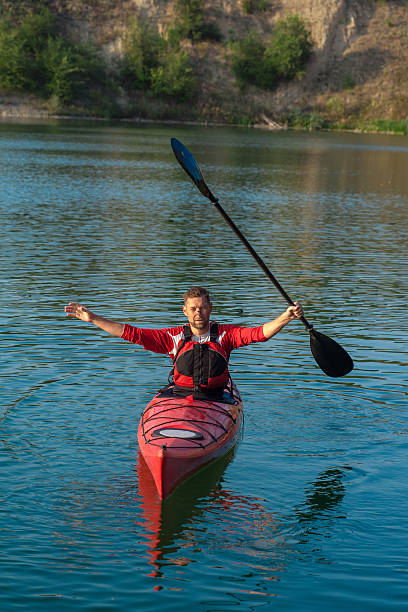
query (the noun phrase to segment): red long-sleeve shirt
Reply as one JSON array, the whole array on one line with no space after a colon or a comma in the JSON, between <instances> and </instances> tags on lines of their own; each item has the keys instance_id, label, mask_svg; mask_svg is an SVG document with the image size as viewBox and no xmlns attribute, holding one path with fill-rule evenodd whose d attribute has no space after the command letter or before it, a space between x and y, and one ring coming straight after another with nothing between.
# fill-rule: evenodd
<instances>
[{"instance_id":1,"label":"red long-sleeve shirt","mask_svg":"<svg viewBox=\"0 0 408 612\"><path fill-rule=\"evenodd\" d=\"M142 346L146 349L157 353L168 354L173 359L179 343L183 336L183 326L160 329L144 329L125 324L124 330L122 336L123 339ZM267 340L263 332L263 326L255 327L243 327L231 324L225 325L219 323L219 332L218 341L224 349L229 360L231 350L257 342L263 342Z\"/></svg>"}]
</instances>

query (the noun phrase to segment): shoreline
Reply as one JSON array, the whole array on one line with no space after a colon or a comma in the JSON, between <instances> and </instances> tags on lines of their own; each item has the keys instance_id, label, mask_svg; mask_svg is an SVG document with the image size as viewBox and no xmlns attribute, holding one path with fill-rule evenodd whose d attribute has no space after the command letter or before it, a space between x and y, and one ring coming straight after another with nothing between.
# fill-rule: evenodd
<instances>
[{"instance_id":1,"label":"shoreline","mask_svg":"<svg viewBox=\"0 0 408 612\"><path fill-rule=\"evenodd\" d=\"M353 133L357 134L403 136L408 136L408 120L406 120L406 132L394 130L371 129L367 128L317 127L292 126L279 123L264 116L265 123L256 123L250 124L234 123L205 120L158 119L141 117L123 117L113 118L79 114L53 114L43 109L38 108L34 105L23 103L12 104L0 102L0 123L27 123L53 121L80 121L116 123L151 124L176 125L187 125L201 127L228 127L254 129L274 132L281 131ZM379 124L383 121L388 124L400 124L404 122L384 120L376 120Z\"/></svg>"}]
</instances>

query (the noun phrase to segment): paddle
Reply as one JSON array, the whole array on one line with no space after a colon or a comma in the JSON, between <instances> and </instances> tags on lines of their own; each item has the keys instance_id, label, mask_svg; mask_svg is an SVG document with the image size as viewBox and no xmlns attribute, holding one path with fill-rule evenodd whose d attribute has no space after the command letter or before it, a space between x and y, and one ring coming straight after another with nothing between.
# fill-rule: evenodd
<instances>
[{"instance_id":1,"label":"paddle","mask_svg":"<svg viewBox=\"0 0 408 612\"><path fill-rule=\"evenodd\" d=\"M190 177L200 191L215 207L227 222L244 245L289 305L295 305L292 300L238 228L219 203L218 199L214 196L208 187L198 164L188 149L176 138L171 138L171 145L174 153L181 166ZM309 333L311 351L317 363L324 373L332 377L340 377L349 373L353 368L353 361L347 352L337 342L325 335L315 330L305 317L300 318Z\"/></svg>"}]
</instances>

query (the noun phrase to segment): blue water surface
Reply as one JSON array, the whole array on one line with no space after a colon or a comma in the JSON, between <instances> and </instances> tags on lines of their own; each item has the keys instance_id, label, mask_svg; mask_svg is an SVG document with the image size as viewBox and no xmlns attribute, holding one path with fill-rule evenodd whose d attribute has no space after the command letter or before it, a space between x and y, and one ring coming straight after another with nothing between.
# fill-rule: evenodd
<instances>
[{"instance_id":1,"label":"blue water surface","mask_svg":"<svg viewBox=\"0 0 408 612\"><path fill-rule=\"evenodd\" d=\"M171 612L189 605L199 612L271 610L304 612L406 610L408 606L408 533L406 525L407 453L407 350L408 138L349 134L270 132L242 129L55 121L39 123L0 124L1 341L0 396L0 605L2 610L155 611L162 607ZM338 341L352 354L356 368L346 378L328 379L315 364L302 323L292 323L270 342L244 348L231 355L231 370L243 396L246 416L242 439L236 451L198 475L161 505L138 453L136 433L141 410L167 378L170 363L166 356L154 355L63 314L64 304L77 300L106 317L144 327L162 327L182 322L181 295L193 283L207 286L213 295L216 320L256 326L279 315L286 303L215 210L181 170L170 149L170 137L178 137L197 158L210 187L293 299L301 298L307 317L318 329Z\"/></svg>"}]
</instances>

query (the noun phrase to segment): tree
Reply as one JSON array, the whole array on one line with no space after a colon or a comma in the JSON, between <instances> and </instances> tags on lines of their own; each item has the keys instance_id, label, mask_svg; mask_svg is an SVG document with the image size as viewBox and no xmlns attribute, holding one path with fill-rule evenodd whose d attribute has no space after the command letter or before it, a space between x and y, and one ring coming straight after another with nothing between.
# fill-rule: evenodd
<instances>
[{"instance_id":1,"label":"tree","mask_svg":"<svg viewBox=\"0 0 408 612\"><path fill-rule=\"evenodd\" d=\"M186 101L192 98L194 91L195 80L193 75L189 56L184 50L167 52L163 57L159 66L151 70L151 81L152 91L157 95L163 97L171 97L181 102Z\"/></svg>"},{"instance_id":2,"label":"tree","mask_svg":"<svg viewBox=\"0 0 408 612\"><path fill-rule=\"evenodd\" d=\"M278 75L283 78L291 79L302 74L306 63L311 53L312 45L310 39L310 33L306 28L304 21L297 15L293 15L282 20L278 21L273 31L273 35L266 48L265 52L264 63L273 65Z\"/></svg>"}]
</instances>

